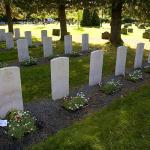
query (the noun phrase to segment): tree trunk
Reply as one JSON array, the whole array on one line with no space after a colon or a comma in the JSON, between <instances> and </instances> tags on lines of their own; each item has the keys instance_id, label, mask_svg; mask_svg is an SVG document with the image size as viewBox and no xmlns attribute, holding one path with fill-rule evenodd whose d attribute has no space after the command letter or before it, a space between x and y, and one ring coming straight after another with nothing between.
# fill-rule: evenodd
<instances>
[{"instance_id":1,"label":"tree trunk","mask_svg":"<svg viewBox=\"0 0 150 150\"><path fill-rule=\"evenodd\" d=\"M122 44L123 40L122 42L121 35L121 26L122 14L122 10L123 4L122 0L113 0L112 3L112 9L111 24L111 32L110 41L113 45L117 46Z\"/></svg>"},{"instance_id":2,"label":"tree trunk","mask_svg":"<svg viewBox=\"0 0 150 150\"><path fill-rule=\"evenodd\" d=\"M59 39L63 41L64 40L64 36L67 35L67 30L66 17L65 9L65 5L59 5L58 9L58 13L60 24L61 35L61 39Z\"/></svg>"},{"instance_id":3,"label":"tree trunk","mask_svg":"<svg viewBox=\"0 0 150 150\"><path fill-rule=\"evenodd\" d=\"M8 31L13 33L13 26L12 15L11 8L9 3L5 3L5 7L6 13L8 24Z\"/></svg>"}]
</instances>

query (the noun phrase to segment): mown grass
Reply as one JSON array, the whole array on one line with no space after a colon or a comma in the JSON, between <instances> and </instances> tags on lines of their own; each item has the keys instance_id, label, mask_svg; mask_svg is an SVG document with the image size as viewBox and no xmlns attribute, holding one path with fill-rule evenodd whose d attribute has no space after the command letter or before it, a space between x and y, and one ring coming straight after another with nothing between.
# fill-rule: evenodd
<instances>
[{"instance_id":1,"label":"mown grass","mask_svg":"<svg viewBox=\"0 0 150 150\"><path fill-rule=\"evenodd\" d=\"M22 86L24 102L29 102L43 99L52 97L51 96L51 92L50 71L50 65L48 64L44 64L40 65L39 63L39 65L28 67L21 67L21 74ZM71 89L77 87L79 87L84 84L88 84L90 58L88 54L88 56L78 57L71 57L70 60L70 87ZM103 75L105 76L109 75L113 73L115 69L116 57L116 48L109 44L104 44L106 45L90 45L90 48L97 50L98 49L103 49L105 52L104 56L104 60ZM7 63L13 62L17 62L17 51L15 47L13 50L3 51L0 52L0 61ZM42 46L40 46L36 47L34 46L29 48L30 57L31 56L39 58L43 57L43 51ZM54 55L61 54L63 54L64 48L63 42L57 41L53 42ZM127 67L132 67L134 62L135 53L135 49L128 48L127 65ZM77 52L81 49L81 45L78 43L73 43L73 48L75 52ZM147 59L147 54L145 54L145 59Z\"/></svg>"},{"instance_id":2,"label":"mown grass","mask_svg":"<svg viewBox=\"0 0 150 150\"><path fill-rule=\"evenodd\" d=\"M102 111L93 114L81 121L76 123L70 127L60 131L55 135L50 137L46 140L32 147L31 150L126 150L124 149L131 150L148 150L150 147L149 135L150 127L150 89L150 85L148 84L138 90L134 92L130 92L125 98L119 99L113 102L107 107L102 109Z\"/></svg>"}]
</instances>

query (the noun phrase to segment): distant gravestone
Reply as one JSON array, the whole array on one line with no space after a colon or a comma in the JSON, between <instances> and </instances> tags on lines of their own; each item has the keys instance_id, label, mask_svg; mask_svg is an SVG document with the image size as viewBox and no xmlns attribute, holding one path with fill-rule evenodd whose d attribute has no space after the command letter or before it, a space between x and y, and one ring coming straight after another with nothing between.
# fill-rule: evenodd
<instances>
[{"instance_id":1,"label":"distant gravestone","mask_svg":"<svg viewBox=\"0 0 150 150\"><path fill-rule=\"evenodd\" d=\"M47 39L47 30L42 30L41 33L41 39L43 44L43 38L45 38L46 37Z\"/></svg>"},{"instance_id":2,"label":"distant gravestone","mask_svg":"<svg viewBox=\"0 0 150 150\"><path fill-rule=\"evenodd\" d=\"M15 38L15 39L19 39L20 37L20 30L21 29L17 28L14 30Z\"/></svg>"},{"instance_id":3,"label":"distant gravestone","mask_svg":"<svg viewBox=\"0 0 150 150\"><path fill-rule=\"evenodd\" d=\"M82 51L88 51L89 49L89 35L87 34L82 34Z\"/></svg>"},{"instance_id":4,"label":"distant gravestone","mask_svg":"<svg viewBox=\"0 0 150 150\"><path fill-rule=\"evenodd\" d=\"M91 53L90 64L90 68L89 81L89 85L92 86L97 84L101 82L102 76L103 60L103 56L104 52L102 50L98 50L96 51L95 51Z\"/></svg>"},{"instance_id":5,"label":"distant gravestone","mask_svg":"<svg viewBox=\"0 0 150 150\"><path fill-rule=\"evenodd\" d=\"M22 62L30 59L28 48L28 44L26 39L21 39L17 40L17 46L18 54L19 62Z\"/></svg>"},{"instance_id":6,"label":"distant gravestone","mask_svg":"<svg viewBox=\"0 0 150 150\"><path fill-rule=\"evenodd\" d=\"M70 35L65 35L64 38L64 44L65 50L65 54L72 54L72 36Z\"/></svg>"},{"instance_id":7,"label":"distant gravestone","mask_svg":"<svg viewBox=\"0 0 150 150\"><path fill-rule=\"evenodd\" d=\"M51 81L52 95L52 99L55 100L60 99L64 97L69 95L69 58L65 57L61 57L53 59L51 61Z\"/></svg>"},{"instance_id":8,"label":"distant gravestone","mask_svg":"<svg viewBox=\"0 0 150 150\"><path fill-rule=\"evenodd\" d=\"M5 29L0 29L0 41L5 41Z\"/></svg>"},{"instance_id":9,"label":"distant gravestone","mask_svg":"<svg viewBox=\"0 0 150 150\"><path fill-rule=\"evenodd\" d=\"M32 46L32 38L31 31L26 31L25 33L25 37L27 40L28 46Z\"/></svg>"},{"instance_id":10,"label":"distant gravestone","mask_svg":"<svg viewBox=\"0 0 150 150\"><path fill-rule=\"evenodd\" d=\"M120 46L119 48L118 46L117 53L116 63L115 74L116 76L121 75L125 75L125 69L126 63L127 49L125 46Z\"/></svg>"},{"instance_id":11,"label":"distant gravestone","mask_svg":"<svg viewBox=\"0 0 150 150\"><path fill-rule=\"evenodd\" d=\"M141 68L142 66L143 57L144 51L144 43L139 43L138 45L137 43L136 54L134 64L134 69Z\"/></svg>"},{"instance_id":12,"label":"distant gravestone","mask_svg":"<svg viewBox=\"0 0 150 150\"><path fill-rule=\"evenodd\" d=\"M149 51L148 59L148 63L150 63L150 53Z\"/></svg>"},{"instance_id":13,"label":"distant gravestone","mask_svg":"<svg viewBox=\"0 0 150 150\"><path fill-rule=\"evenodd\" d=\"M6 46L9 50L10 49L14 47L13 34L9 32L8 34L7 32L5 36L6 40Z\"/></svg>"},{"instance_id":14,"label":"distant gravestone","mask_svg":"<svg viewBox=\"0 0 150 150\"><path fill-rule=\"evenodd\" d=\"M4 118L9 111L16 110L23 110L23 104L22 93L21 84L20 73L20 69L17 67L7 67L5 68L1 68L0 71L0 104L0 118Z\"/></svg>"},{"instance_id":15,"label":"distant gravestone","mask_svg":"<svg viewBox=\"0 0 150 150\"><path fill-rule=\"evenodd\" d=\"M52 41L52 38L50 37L43 37L43 47L44 53L44 57L48 57L52 55L53 55Z\"/></svg>"}]
</instances>

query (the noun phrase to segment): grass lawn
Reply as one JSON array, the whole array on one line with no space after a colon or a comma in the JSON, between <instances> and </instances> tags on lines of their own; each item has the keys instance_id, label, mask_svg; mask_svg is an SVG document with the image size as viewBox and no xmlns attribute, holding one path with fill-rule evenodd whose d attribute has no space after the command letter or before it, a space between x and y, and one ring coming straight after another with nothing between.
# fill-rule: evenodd
<instances>
[{"instance_id":1,"label":"grass lawn","mask_svg":"<svg viewBox=\"0 0 150 150\"><path fill-rule=\"evenodd\" d=\"M139 90L135 92L131 92L124 98L115 101L107 107L102 109L102 111L93 114L81 121L76 123L70 127L60 131L55 135L50 137L46 140L41 143L36 145L32 147L32 150L126 150L124 149L131 150L148 150L150 147L149 135L150 127L150 85L148 84L139 89Z\"/></svg>"},{"instance_id":2,"label":"grass lawn","mask_svg":"<svg viewBox=\"0 0 150 150\"><path fill-rule=\"evenodd\" d=\"M29 67L21 67L21 74L22 86L24 102L28 102L40 99L40 100L46 98L50 98L51 94L50 71L50 65L48 64L42 64L44 65L40 65ZM82 30L77 30L76 26L69 26L68 28L74 38L72 39L76 42L73 42L73 50L77 52L81 49L81 45L78 40L81 42L80 37L81 39L81 34L86 32L90 34L91 38L97 38L92 42L94 43L89 46L94 49L101 49L105 50L104 62L103 73L105 76L113 73L115 68L116 56L116 48L112 46L109 44L104 44L107 40L100 40L100 44L97 39L100 36L96 33L101 32L106 30L110 30L110 26L107 25L109 24L105 24L105 25L102 29L96 28L82 28ZM71 88L78 87L84 84L88 84L89 68L90 61L89 56L83 56L85 57L71 58L70 59L70 86ZM21 33L22 37L25 30L30 29L32 32L34 37L33 42L35 42L40 39L40 34L41 30L46 29L48 30L48 33L51 37L51 29L54 28L54 25L15 25L15 28L19 27L21 31ZM16 46L15 48L7 52L5 51L0 51L0 61L2 61L8 63L17 62L18 59ZM33 47L29 48L30 57L31 56L33 56L39 58L43 57L43 53L42 46L38 46L40 47ZM58 41L54 41L53 43L54 55L61 54L63 54L64 48L63 42ZM132 67L133 65L135 54L135 49L128 48L127 65L127 67ZM140 40L144 42L147 43L148 40L142 39L142 32L145 30L138 30L135 26L134 28L139 31L137 32L138 36L135 35L135 33L127 35L128 39L136 38L134 40L138 38L137 43L139 39ZM4 42L0 42L0 48L2 49L6 47ZM6 30L6 26L0 26L0 28L5 28ZM59 28L59 25L55 25L55 28ZM145 55L145 61L147 58L147 52ZM54 40L58 40L58 38L54 37Z\"/></svg>"}]
</instances>

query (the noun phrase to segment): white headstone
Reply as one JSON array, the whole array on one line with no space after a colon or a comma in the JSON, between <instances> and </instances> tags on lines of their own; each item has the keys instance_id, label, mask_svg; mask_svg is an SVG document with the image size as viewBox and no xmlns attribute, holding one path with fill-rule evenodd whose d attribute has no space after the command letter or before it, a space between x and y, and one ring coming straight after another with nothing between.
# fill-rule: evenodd
<instances>
[{"instance_id":1,"label":"white headstone","mask_svg":"<svg viewBox=\"0 0 150 150\"><path fill-rule=\"evenodd\" d=\"M52 95L52 99L55 100L60 99L64 97L69 95L69 58L64 57L61 57L53 59L51 61L51 83Z\"/></svg>"},{"instance_id":2,"label":"white headstone","mask_svg":"<svg viewBox=\"0 0 150 150\"><path fill-rule=\"evenodd\" d=\"M127 53L127 48L124 46L120 46L119 48L118 46L117 53L116 63L115 74L116 76L123 75L125 75L126 59Z\"/></svg>"},{"instance_id":3,"label":"white headstone","mask_svg":"<svg viewBox=\"0 0 150 150\"><path fill-rule=\"evenodd\" d=\"M148 63L150 63L150 53L149 51L148 59Z\"/></svg>"},{"instance_id":4,"label":"white headstone","mask_svg":"<svg viewBox=\"0 0 150 150\"><path fill-rule=\"evenodd\" d=\"M72 36L70 35L66 35L65 34L64 39L65 53L66 54L72 54Z\"/></svg>"},{"instance_id":5,"label":"white headstone","mask_svg":"<svg viewBox=\"0 0 150 150\"><path fill-rule=\"evenodd\" d=\"M20 30L21 29L17 28L14 30L15 38L15 39L19 39L20 37Z\"/></svg>"},{"instance_id":6,"label":"white headstone","mask_svg":"<svg viewBox=\"0 0 150 150\"><path fill-rule=\"evenodd\" d=\"M6 33L5 35L6 41L6 46L9 50L10 49L14 47L13 34L9 32L10 33Z\"/></svg>"},{"instance_id":7,"label":"white headstone","mask_svg":"<svg viewBox=\"0 0 150 150\"><path fill-rule=\"evenodd\" d=\"M144 51L144 43L139 43L138 45L137 43L136 54L134 64L134 69L141 68L142 66L143 57Z\"/></svg>"},{"instance_id":8,"label":"white headstone","mask_svg":"<svg viewBox=\"0 0 150 150\"><path fill-rule=\"evenodd\" d=\"M32 38L31 31L26 31L25 33L25 37L27 40L28 46L32 46Z\"/></svg>"},{"instance_id":9,"label":"white headstone","mask_svg":"<svg viewBox=\"0 0 150 150\"><path fill-rule=\"evenodd\" d=\"M101 82L102 77L103 61L103 56L104 52L102 50L98 50L96 51L95 51L91 53L90 64L90 68L89 81L89 85L92 86L97 84Z\"/></svg>"},{"instance_id":10,"label":"white headstone","mask_svg":"<svg viewBox=\"0 0 150 150\"><path fill-rule=\"evenodd\" d=\"M22 93L21 84L20 73L20 69L17 67L8 67L0 69L0 118L4 118L9 111L14 110L23 110L23 104Z\"/></svg>"},{"instance_id":11,"label":"white headstone","mask_svg":"<svg viewBox=\"0 0 150 150\"><path fill-rule=\"evenodd\" d=\"M47 37L47 30L42 30L41 33L41 38L43 44L43 38Z\"/></svg>"},{"instance_id":12,"label":"white headstone","mask_svg":"<svg viewBox=\"0 0 150 150\"><path fill-rule=\"evenodd\" d=\"M0 29L0 41L5 41L5 29Z\"/></svg>"},{"instance_id":13,"label":"white headstone","mask_svg":"<svg viewBox=\"0 0 150 150\"><path fill-rule=\"evenodd\" d=\"M44 57L48 57L52 55L53 55L52 42L52 38L50 37L43 37L43 47L44 53Z\"/></svg>"},{"instance_id":14,"label":"white headstone","mask_svg":"<svg viewBox=\"0 0 150 150\"><path fill-rule=\"evenodd\" d=\"M89 35L87 34L82 34L82 51L88 51L89 49Z\"/></svg>"},{"instance_id":15,"label":"white headstone","mask_svg":"<svg viewBox=\"0 0 150 150\"><path fill-rule=\"evenodd\" d=\"M23 62L23 61L31 59L30 58L28 48L28 44L26 39L19 39L18 41L17 39L17 44L18 56L19 62Z\"/></svg>"}]
</instances>

